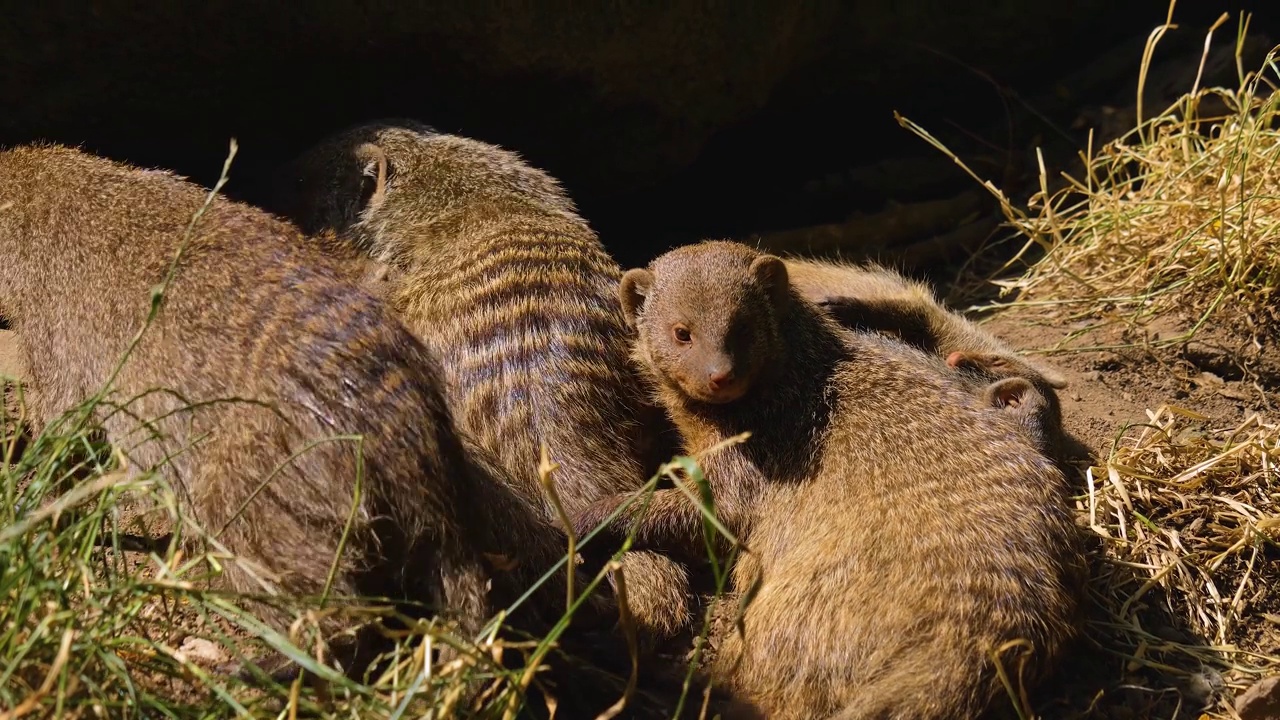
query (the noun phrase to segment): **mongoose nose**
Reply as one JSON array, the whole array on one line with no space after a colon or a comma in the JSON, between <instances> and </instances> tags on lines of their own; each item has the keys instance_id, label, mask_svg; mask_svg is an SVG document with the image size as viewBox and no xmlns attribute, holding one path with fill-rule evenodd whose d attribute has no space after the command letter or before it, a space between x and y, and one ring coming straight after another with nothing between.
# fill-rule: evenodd
<instances>
[{"instance_id":1,"label":"mongoose nose","mask_svg":"<svg viewBox=\"0 0 1280 720\"><path fill-rule=\"evenodd\" d=\"M728 384L735 378L732 369L713 369L709 371L708 380L708 386L713 391L719 390L723 386Z\"/></svg>"}]
</instances>

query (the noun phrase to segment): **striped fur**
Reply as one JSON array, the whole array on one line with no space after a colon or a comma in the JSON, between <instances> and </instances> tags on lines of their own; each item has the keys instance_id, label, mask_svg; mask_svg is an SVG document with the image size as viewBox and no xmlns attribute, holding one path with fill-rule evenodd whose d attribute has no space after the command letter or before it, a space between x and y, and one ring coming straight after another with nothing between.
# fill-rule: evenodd
<instances>
[{"instance_id":1,"label":"striped fur","mask_svg":"<svg viewBox=\"0 0 1280 720\"><path fill-rule=\"evenodd\" d=\"M495 610L488 586L504 582L492 574L481 553L512 553L521 549L490 545L488 525L523 524L536 518L493 516L489 509L506 487L470 467L445 404L438 364L384 304L347 279L339 264L303 246L296 229L254 208L218 198L194 228L158 315L117 376L108 403L123 403L125 411L102 414L108 437L130 455L134 471L161 465L189 504L186 510L238 557L225 563L224 579L238 592L319 595L337 558L333 597L361 594L418 601L458 614L466 631L477 632ZM27 146L0 152L0 294L27 351L36 430L102 387L145 319L152 289L164 278L206 190L167 173L138 169L59 146ZM257 607L276 629L286 632L293 615ZM325 441L342 435L363 435L362 443Z\"/></svg>"},{"instance_id":2,"label":"striped fur","mask_svg":"<svg viewBox=\"0 0 1280 720\"><path fill-rule=\"evenodd\" d=\"M561 502L571 514L604 496L636 489L649 477L652 448L647 434L662 416L649 402L628 359L630 336L615 293L622 273L556 180L523 162L515 153L475 140L439 133L417 122L396 120L361 125L327 139L285 169L276 187L275 206L309 233L333 232L395 271L388 294L408 325L442 358L449 403L461 427L515 476L520 494L554 518L553 508L539 486L537 470L542 442L559 469L554 475ZM633 612L658 635L668 635L688 622L687 604L671 605L672 586L686 583L682 567L652 558L623 565L645 577L628 577Z\"/></svg>"},{"instance_id":3,"label":"striped fur","mask_svg":"<svg viewBox=\"0 0 1280 720\"><path fill-rule=\"evenodd\" d=\"M963 367L994 377L1023 377L1035 384L1039 392L1048 395L1067 386L1067 381L1056 369L1020 355L1007 345L963 316L944 307L928 286L883 266L791 257L785 260L790 281L800 294L849 328L879 332L941 357L954 367Z\"/></svg>"}]
</instances>

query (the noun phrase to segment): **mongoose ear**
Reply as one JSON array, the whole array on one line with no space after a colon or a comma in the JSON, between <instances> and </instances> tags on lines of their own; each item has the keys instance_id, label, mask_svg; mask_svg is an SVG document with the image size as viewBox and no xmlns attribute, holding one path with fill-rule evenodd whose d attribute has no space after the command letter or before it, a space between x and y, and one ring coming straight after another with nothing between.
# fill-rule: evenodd
<instances>
[{"instance_id":1,"label":"mongoose ear","mask_svg":"<svg viewBox=\"0 0 1280 720\"><path fill-rule=\"evenodd\" d=\"M984 389L983 399L988 405L997 409L1020 408L1027 404L1036 401L1035 389L1031 382L1021 377L1009 377L990 384Z\"/></svg>"},{"instance_id":2,"label":"mongoose ear","mask_svg":"<svg viewBox=\"0 0 1280 720\"><path fill-rule=\"evenodd\" d=\"M380 205L385 198L387 180L391 169L389 161L385 153L381 147L372 143L362 143L355 148L354 154L361 167L362 182L361 187L360 207L364 209Z\"/></svg>"},{"instance_id":3,"label":"mongoose ear","mask_svg":"<svg viewBox=\"0 0 1280 720\"><path fill-rule=\"evenodd\" d=\"M638 268L627 271L622 277L619 288L619 298L628 324L635 326L645 298L648 294L652 286L654 278L652 271L642 268Z\"/></svg>"},{"instance_id":4,"label":"mongoose ear","mask_svg":"<svg viewBox=\"0 0 1280 720\"><path fill-rule=\"evenodd\" d=\"M763 255L758 257L751 263L750 270L751 275L767 290L775 303L780 303L789 295L789 284L787 268L783 260L776 256L770 255Z\"/></svg>"}]
</instances>

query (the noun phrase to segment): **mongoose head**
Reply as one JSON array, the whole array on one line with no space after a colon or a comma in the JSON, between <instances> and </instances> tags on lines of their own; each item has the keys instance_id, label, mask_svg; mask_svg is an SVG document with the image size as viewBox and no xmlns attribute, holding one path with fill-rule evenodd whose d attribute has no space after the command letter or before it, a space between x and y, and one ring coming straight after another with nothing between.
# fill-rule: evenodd
<instances>
[{"instance_id":1,"label":"mongoose head","mask_svg":"<svg viewBox=\"0 0 1280 720\"><path fill-rule=\"evenodd\" d=\"M358 222L367 209L380 205L385 195L391 167L385 152L380 146L369 141L347 146L324 146L293 163L276 177L273 189L279 212L294 220L305 233L313 235L328 231L341 232Z\"/></svg>"},{"instance_id":2,"label":"mongoose head","mask_svg":"<svg viewBox=\"0 0 1280 720\"><path fill-rule=\"evenodd\" d=\"M339 241L373 258L407 266L422 246L449 247L468 244L457 237L461 226L479 233L477 228L512 222L514 217L556 219L584 226L572 202L556 179L525 162L516 152L474 139L439 132L431 126L411 119L391 118L357 124L329 136L277 169L261 192L265 208L288 219L312 237L330 230Z\"/></svg>"},{"instance_id":3,"label":"mongoose head","mask_svg":"<svg viewBox=\"0 0 1280 720\"><path fill-rule=\"evenodd\" d=\"M267 190L271 211L289 218L307 234L313 235L329 230L341 235L381 206L398 169L395 164L405 158L397 154L404 146L421 144L440 135L432 126L408 119L391 118L349 127L324 139L281 167L271 176ZM389 141L396 143L394 148L388 146Z\"/></svg>"},{"instance_id":4,"label":"mongoose head","mask_svg":"<svg viewBox=\"0 0 1280 720\"><path fill-rule=\"evenodd\" d=\"M756 252L743 244L712 240L677 249L658 258L646 269L633 269L624 274L618 290L625 315L639 333L638 355L659 383L696 401L717 404L733 402L747 393L763 371L778 360L780 354L779 322L782 308L792 300L786 267L781 258Z\"/></svg>"},{"instance_id":5,"label":"mongoose head","mask_svg":"<svg viewBox=\"0 0 1280 720\"><path fill-rule=\"evenodd\" d=\"M1061 409L1057 396L1051 388L1019 374L995 379L981 388L980 396L986 405L1008 413L1024 430L1040 451L1051 457L1058 457L1062 448L1063 436Z\"/></svg>"}]
</instances>

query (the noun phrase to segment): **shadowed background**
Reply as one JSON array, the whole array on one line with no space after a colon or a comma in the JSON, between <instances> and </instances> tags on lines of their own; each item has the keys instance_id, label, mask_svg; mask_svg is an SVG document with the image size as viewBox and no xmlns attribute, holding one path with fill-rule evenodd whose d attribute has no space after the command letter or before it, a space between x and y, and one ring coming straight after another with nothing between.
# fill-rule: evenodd
<instances>
[{"instance_id":1,"label":"shadowed background","mask_svg":"<svg viewBox=\"0 0 1280 720\"><path fill-rule=\"evenodd\" d=\"M560 179L624 265L641 263L672 245L707 236L740 238L878 215L895 203L944 202L937 220L861 248L873 256L983 218L989 221L954 243L945 239L897 259L912 268L952 259L992 234L993 207L953 163L893 121L895 109L940 137L987 176L1016 194L1034 183L1034 147L1043 146L1050 162L1065 162L1114 108L1133 101L1143 40L1165 18L1167 2L1150 0L1000 1L967 5L946 0L760 0L749 3L407 3L403 2L189 3L55 2L11 3L0 18L0 145L42 139L78 144L113 158L173 169L207 185L216 179L232 135L241 143L228 193L253 201L253 181L318 138L345 125L382 116L406 116L512 148ZM1243 3L1183 2L1161 47L1198 60L1206 28L1223 11L1233 14L1214 42L1230 53ZM1252 27L1263 34L1276 13L1260 3ZM1223 82L1235 85L1233 60ZM857 246L865 232L852 232L848 242Z\"/></svg>"}]
</instances>

